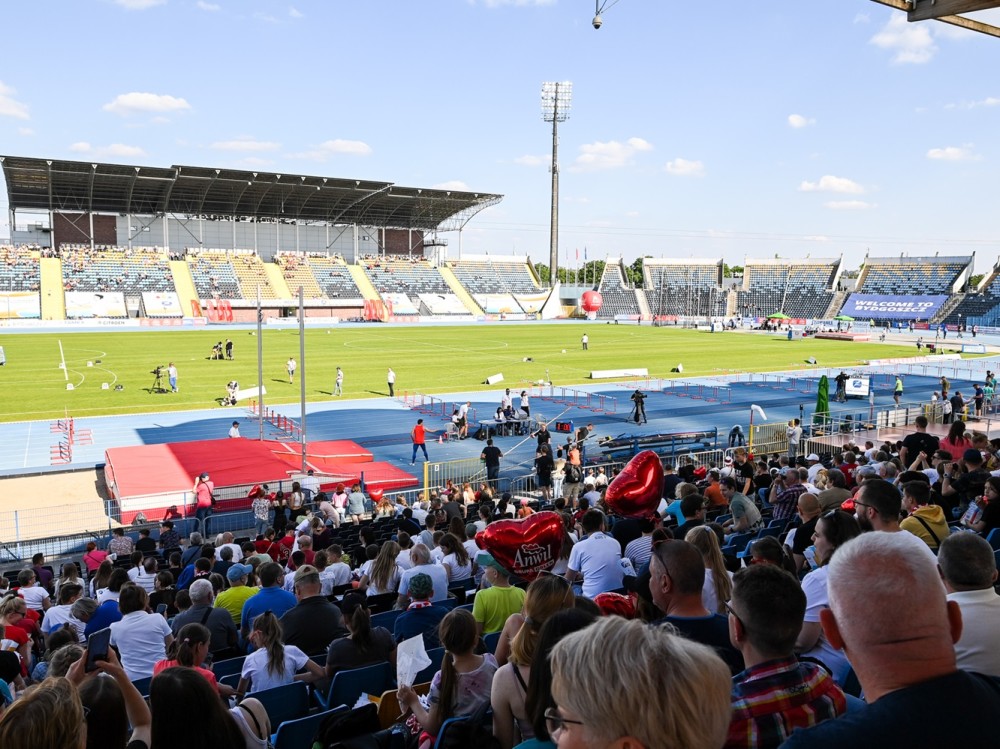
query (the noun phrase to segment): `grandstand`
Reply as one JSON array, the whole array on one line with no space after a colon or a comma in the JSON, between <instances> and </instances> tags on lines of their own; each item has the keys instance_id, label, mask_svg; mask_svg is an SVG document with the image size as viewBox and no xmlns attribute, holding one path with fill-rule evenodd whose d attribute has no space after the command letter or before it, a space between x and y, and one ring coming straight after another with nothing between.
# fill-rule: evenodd
<instances>
[{"instance_id":1,"label":"grandstand","mask_svg":"<svg viewBox=\"0 0 1000 749\"><path fill-rule=\"evenodd\" d=\"M469 258L453 261L448 264L461 284L474 296L481 294L493 294L501 291L513 294L536 294L540 289L537 284L527 258L512 257L496 258Z\"/></svg>"},{"instance_id":2,"label":"grandstand","mask_svg":"<svg viewBox=\"0 0 1000 749\"><path fill-rule=\"evenodd\" d=\"M40 250L36 247L17 247L3 244L0 248L0 290L11 292L39 292L41 283L39 262Z\"/></svg>"},{"instance_id":3,"label":"grandstand","mask_svg":"<svg viewBox=\"0 0 1000 749\"><path fill-rule=\"evenodd\" d=\"M198 296L201 300L216 299L240 300L244 296L227 250L205 250L188 253L187 260Z\"/></svg>"},{"instance_id":4,"label":"grandstand","mask_svg":"<svg viewBox=\"0 0 1000 749\"><path fill-rule=\"evenodd\" d=\"M962 323L967 325L994 326L1000 325L1000 265L997 265L982 281L979 286L974 292L965 294L958 304L945 315L942 322L949 325L956 325Z\"/></svg>"},{"instance_id":5,"label":"grandstand","mask_svg":"<svg viewBox=\"0 0 1000 749\"><path fill-rule=\"evenodd\" d=\"M723 260L705 260L694 258L645 258L643 262L644 283L646 299L654 318L724 316L727 312L727 295L723 288Z\"/></svg>"},{"instance_id":6,"label":"grandstand","mask_svg":"<svg viewBox=\"0 0 1000 749\"><path fill-rule=\"evenodd\" d=\"M92 248L88 245L63 245L61 252L64 287L68 291L109 292L120 292L130 295L140 295L144 292L176 292L169 267L167 253L160 248L128 248L103 246Z\"/></svg>"},{"instance_id":7,"label":"grandstand","mask_svg":"<svg viewBox=\"0 0 1000 749\"><path fill-rule=\"evenodd\" d=\"M835 300L835 292L842 263L842 259L817 259L795 260L769 259L756 260L746 259L744 266L743 286L737 292L736 313L746 317L763 317L780 312L797 319L822 319L832 316L830 309Z\"/></svg>"},{"instance_id":8,"label":"grandstand","mask_svg":"<svg viewBox=\"0 0 1000 749\"><path fill-rule=\"evenodd\" d=\"M642 317L642 310L636 289L630 287L621 258L610 258L606 261L598 288L602 298L602 305L597 314L597 319L613 319L618 316Z\"/></svg>"},{"instance_id":9,"label":"grandstand","mask_svg":"<svg viewBox=\"0 0 1000 749\"><path fill-rule=\"evenodd\" d=\"M960 292L971 274L974 256L948 257L900 257L887 258L866 258L856 288L856 293L882 295L949 295Z\"/></svg>"}]
</instances>

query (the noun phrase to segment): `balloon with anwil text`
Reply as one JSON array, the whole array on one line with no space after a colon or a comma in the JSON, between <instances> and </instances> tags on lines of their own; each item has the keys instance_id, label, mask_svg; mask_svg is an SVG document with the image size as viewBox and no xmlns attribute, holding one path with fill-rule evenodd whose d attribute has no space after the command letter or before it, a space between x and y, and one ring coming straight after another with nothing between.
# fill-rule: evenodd
<instances>
[{"instance_id":1,"label":"balloon with anwil text","mask_svg":"<svg viewBox=\"0 0 1000 749\"><path fill-rule=\"evenodd\" d=\"M528 581L534 580L539 573L549 571L554 567L562 546L565 532L561 515L552 511L542 511L520 520L502 520L491 523L475 536L477 543L492 555L500 565L513 574Z\"/></svg>"}]
</instances>

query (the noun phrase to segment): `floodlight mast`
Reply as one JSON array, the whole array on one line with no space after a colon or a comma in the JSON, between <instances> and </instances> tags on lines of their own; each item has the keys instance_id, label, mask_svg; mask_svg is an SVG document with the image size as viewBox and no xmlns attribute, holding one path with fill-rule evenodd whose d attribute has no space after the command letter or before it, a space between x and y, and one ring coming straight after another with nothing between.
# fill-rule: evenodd
<instances>
[{"instance_id":1,"label":"floodlight mast","mask_svg":"<svg viewBox=\"0 0 1000 749\"><path fill-rule=\"evenodd\" d=\"M571 105L572 91L572 83L568 81L561 82L546 82L542 84L541 96L543 121L552 123L552 153L551 172L552 178L550 232L550 260L549 264L550 286L555 286L558 276L558 213L559 191L558 142L558 123L568 120Z\"/></svg>"}]
</instances>

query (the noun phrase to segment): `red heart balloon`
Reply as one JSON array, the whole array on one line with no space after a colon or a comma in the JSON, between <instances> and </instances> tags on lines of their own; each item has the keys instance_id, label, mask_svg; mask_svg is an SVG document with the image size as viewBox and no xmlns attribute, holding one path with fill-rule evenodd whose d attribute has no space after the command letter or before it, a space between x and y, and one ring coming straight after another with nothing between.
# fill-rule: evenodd
<instances>
[{"instance_id":1,"label":"red heart balloon","mask_svg":"<svg viewBox=\"0 0 1000 749\"><path fill-rule=\"evenodd\" d=\"M654 514L662 498L663 470L659 457L655 452L647 450L636 455L614 479L608 487L605 499L607 505L613 513L626 517L648 517Z\"/></svg>"},{"instance_id":2,"label":"red heart balloon","mask_svg":"<svg viewBox=\"0 0 1000 749\"><path fill-rule=\"evenodd\" d=\"M475 536L477 543L491 554L502 567L517 576L530 581L535 579L540 572L551 570L555 564L562 546L565 532L561 515L552 511L543 511L520 520L502 520L491 523Z\"/></svg>"},{"instance_id":3,"label":"red heart balloon","mask_svg":"<svg viewBox=\"0 0 1000 749\"><path fill-rule=\"evenodd\" d=\"M384 490L381 488L374 488L369 491L369 495L373 501L378 502L382 498L384 494Z\"/></svg>"},{"instance_id":4,"label":"red heart balloon","mask_svg":"<svg viewBox=\"0 0 1000 749\"><path fill-rule=\"evenodd\" d=\"M633 619L636 615L636 607L635 600L630 596L617 593L612 593L606 592L597 595L594 600L604 616L617 615L627 619Z\"/></svg>"}]
</instances>

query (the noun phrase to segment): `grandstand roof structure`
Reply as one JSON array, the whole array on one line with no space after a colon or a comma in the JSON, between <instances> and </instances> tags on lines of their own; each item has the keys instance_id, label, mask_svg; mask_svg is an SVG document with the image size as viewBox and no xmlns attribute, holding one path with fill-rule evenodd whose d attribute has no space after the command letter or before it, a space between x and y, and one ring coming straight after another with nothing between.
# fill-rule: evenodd
<instances>
[{"instance_id":1,"label":"grandstand roof structure","mask_svg":"<svg viewBox=\"0 0 1000 749\"><path fill-rule=\"evenodd\" d=\"M423 188L402 187L390 182L271 173L189 166L154 167L5 156L0 156L11 210L157 215L176 214L209 218L326 223L430 231L458 230L479 212L502 201L503 195Z\"/></svg>"}]
</instances>

